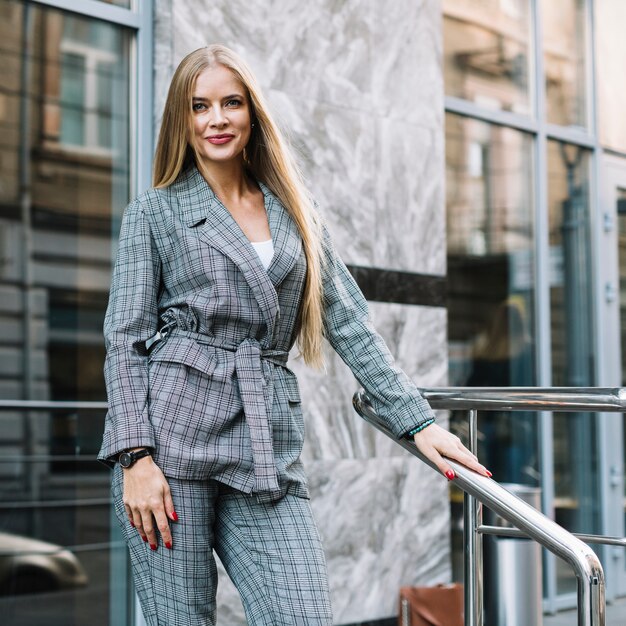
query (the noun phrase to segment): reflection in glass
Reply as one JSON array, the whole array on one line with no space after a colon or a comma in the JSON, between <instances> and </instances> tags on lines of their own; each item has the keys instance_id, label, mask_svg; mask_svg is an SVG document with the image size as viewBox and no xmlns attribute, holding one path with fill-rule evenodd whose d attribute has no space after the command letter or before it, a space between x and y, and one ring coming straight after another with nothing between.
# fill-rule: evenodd
<instances>
[{"instance_id":1,"label":"reflection in glass","mask_svg":"<svg viewBox=\"0 0 626 626\"><path fill-rule=\"evenodd\" d=\"M587 127L585 71L586 73L586 39L585 6L584 0L551 0L538 3L541 11L543 30L543 44L547 118L548 122L561 125Z\"/></svg>"},{"instance_id":2,"label":"reflection in glass","mask_svg":"<svg viewBox=\"0 0 626 626\"><path fill-rule=\"evenodd\" d=\"M447 234L448 248L450 385L492 386L533 385L535 378L534 370L533 307L534 296L533 251L532 142L529 136L515 130L449 114L446 119L447 205ZM486 413L480 416L484 444L483 459L501 481L534 483L537 473L532 430L526 416L518 415L514 417Z\"/></svg>"},{"instance_id":3,"label":"reflection in glass","mask_svg":"<svg viewBox=\"0 0 626 626\"><path fill-rule=\"evenodd\" d=\"M102 367L104 352L101 331L110 280L112 243L117 237L119 216L129 197L129 66L131 34L117 26L18 0L4 0L1 10L0 89L0 398L15 400L105 400ZM44 623L109 625L110 564L112 560L108 470L93 460L101 437L103 414L70 409L51 412L2 411L0 415L0 544L11 542L11 555L1 546L0 612L3 623L24 624ZM33 593L49 592L33 601ZM33 554L41 554L35 569Z\"/></svg>"},{"instance_id":4,"label":"reflection in glass","mask_svg":"<svg viewBox=\"0 0 626 626\"><path fill-rule=\"evenodd\" d=\"M548 145L548 197L549 239L551 262L550 285L552 374L553 386L593 386L593 361L589 235L589 175L590 153L581 147L550 141ZM570 530L578 532L598 532L597 487L597 466L594 419L592 415L579 413L571 414L557 413L553 417L554 440L555 511L557 521ZM557 589L559 593L576 590L576 583L570 571L559 563Z\"/></svg>"},{"instance_id":5,"label":"reflection in glass","mask_svg":"<svg viewBox=\"0 0 626 626\"><path fill-rule=\"evenodd\" d=\"M532 143L530 136L518 131L455 115L449 113L446 117L448 308L449 381L451 386L522 386L535 384L533 210ZM530 413L480 412L479 417L479 456L501 482L513 482L536 486L538 477L537 432L535 415ZM467 422L466 414L452 415L452 427L462 435ZM453 555L457 580L459 557L458 552ZM460 515L453 496L453 517ZM453 552L459 543L453 534Z\"/></svg>"},{"instance_id":6,"label":"reflection in glass","mask_svg":"<svg viewBox=\"0 0 626 626\"><path fill-rule=\"evenodd\" d=\"M446 95L462 98L491 109L497 109L526 114L531 114L529 87L530 66L529 53L530 31L530 3L525 0L443 0L444 28L444 75Z\"/></svg>"},{"instance_id":7,"label":"reflection in glass","mask_svg":"<svg viewBox=\"0 0 626 626\"><path fill-rule=\"evenodd\" d=\"M603 0L594 4L595 31L602 35L595 38L596 56L595 65L599 132L601 145L626 153L626 115L624 115L624 103L626 99L626 82L624 78L624 67L626 67L626 38L624 34L624 24L626 24L626 3L622 0Z\"/></svg>"}]
</instances>

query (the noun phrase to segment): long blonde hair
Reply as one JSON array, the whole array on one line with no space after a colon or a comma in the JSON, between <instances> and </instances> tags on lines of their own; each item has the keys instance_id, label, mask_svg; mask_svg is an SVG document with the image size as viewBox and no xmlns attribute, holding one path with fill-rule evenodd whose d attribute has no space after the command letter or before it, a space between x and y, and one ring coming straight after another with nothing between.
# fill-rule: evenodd
<instances>
[{"instance_id":1,"label":"long blonde hair","mask_svg":"<svg viewBox=\"0 0 626 626\"><path fill-rule=\"evenodd\" d=\"M226 46L216 44L193 51L183 59L174 73L167 96L154 162L153 187L165 187L171 185L186 167L197 161L192 140L192 95L198 75L207 68L220 65L229 69L246 89L251 109L251 117L255 124L244 154L245 165L253 176L267 185L290 213L300 233L307 264L307 272L300 310L298 346L305 362L315 367L323 366L322 340L323 336L322 253L322 236L320 219L314 207L300 171L277 125L273 120L254 75L242 59Z\"/></svg>"}]
</instances>

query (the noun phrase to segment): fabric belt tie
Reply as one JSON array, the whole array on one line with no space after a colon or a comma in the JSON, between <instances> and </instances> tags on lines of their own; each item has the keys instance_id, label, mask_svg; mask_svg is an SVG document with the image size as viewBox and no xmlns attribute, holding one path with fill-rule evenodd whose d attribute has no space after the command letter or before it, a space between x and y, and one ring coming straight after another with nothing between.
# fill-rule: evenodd
<instances>
[{"instance_id":1,"label":"fabric belt tie","mask_svg":"<svg viewBox=\"0 0 626 626\"><path fill-rule=\"evenodd\" d=\"M265 377L263 373L262 359L284 367L287 363L289 353L283 350L263 349L258 341L253 339L246 339L237 346L221 344L210 336L174 327L154 336L152 344L160 341L169 335L189 337L202 344L234 352L235 356L235 369L246 420L250 433L254 472L254 493L269 493L272 500L281 493L275 463L270 422L273 401L274 383L272 376Z\"/></svg>"},{"instance_id":2,"label":"fabric belt tie","mask_svg":"<svg viewBox=\"0 0 626 626\"><path fill-rule=\"evenodd\" d=\"M276 492L280 491L274 457L270 422L271 408L273 401L273 378L263 376L261 359L265 359L283 364L287 362L288 352L274 350L262 350L258 341L246 339L235 350L235 367L246 420L250 432L255 481L253 492Z\"/></svg>"}]
</instances>

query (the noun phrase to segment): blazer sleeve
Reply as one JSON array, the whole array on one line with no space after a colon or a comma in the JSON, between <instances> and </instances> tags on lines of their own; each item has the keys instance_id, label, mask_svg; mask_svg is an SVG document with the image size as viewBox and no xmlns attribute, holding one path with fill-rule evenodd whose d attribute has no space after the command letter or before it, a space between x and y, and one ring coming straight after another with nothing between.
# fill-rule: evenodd
<instances>
[{"instance_id":1,"label":"blazer sleeve","mask_svg":"<svg viewBox=\"0 0 626 626\"><path fill-rule=\"evenodd\" d=\"M111 466L118 453L125 449L142 446L154 447L155 441L148 413L148 362L142 343L156 332L158 321L158 309L157 302L161 272L160 261L148 220L139 200L135 200L126 209L122 222L118 249L104 325L106 356L104 371L108 405L103 442L98 458Z\"/></svg>"},{"instance_id":2,"label":"blazer sleeve","mask_svg":"<svg viewBox=\"0 0 626 626\"><path fill-rule=\"evenodd\" d=\"M404 371L397 366L387 346L370 321L367 301L347 268L335 251L328 232L324 229L323 247L324 251L323 273L324 319L325 336L333 348L350 368L371 399L374 408L397 438L404 437L414 428L435 417L430 406Z\"/></svg>"}]
</instances>

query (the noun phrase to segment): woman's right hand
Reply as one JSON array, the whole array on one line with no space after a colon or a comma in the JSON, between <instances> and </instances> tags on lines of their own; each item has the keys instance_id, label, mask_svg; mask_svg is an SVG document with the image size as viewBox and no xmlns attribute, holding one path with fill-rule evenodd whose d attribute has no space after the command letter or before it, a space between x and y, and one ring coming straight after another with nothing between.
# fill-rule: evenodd
<instances>
[{"instance_id":1,"label":"woman's right hand","mask_svg":"<svg viewBox=\"0 0 626 626\"><path fill-rule=\"evenodd\" d=\"M172 537L168 520L177 521L178 517L175 511L168 483L160 468L156 464L150 455L138 460L129 468L123 470L123 502L130 523L139 533L144 541L149 542L151 549L156 551L158 544L157 528L160 534L164 544L168 549L172 549Z\"/></svg>"}]
</instances>

